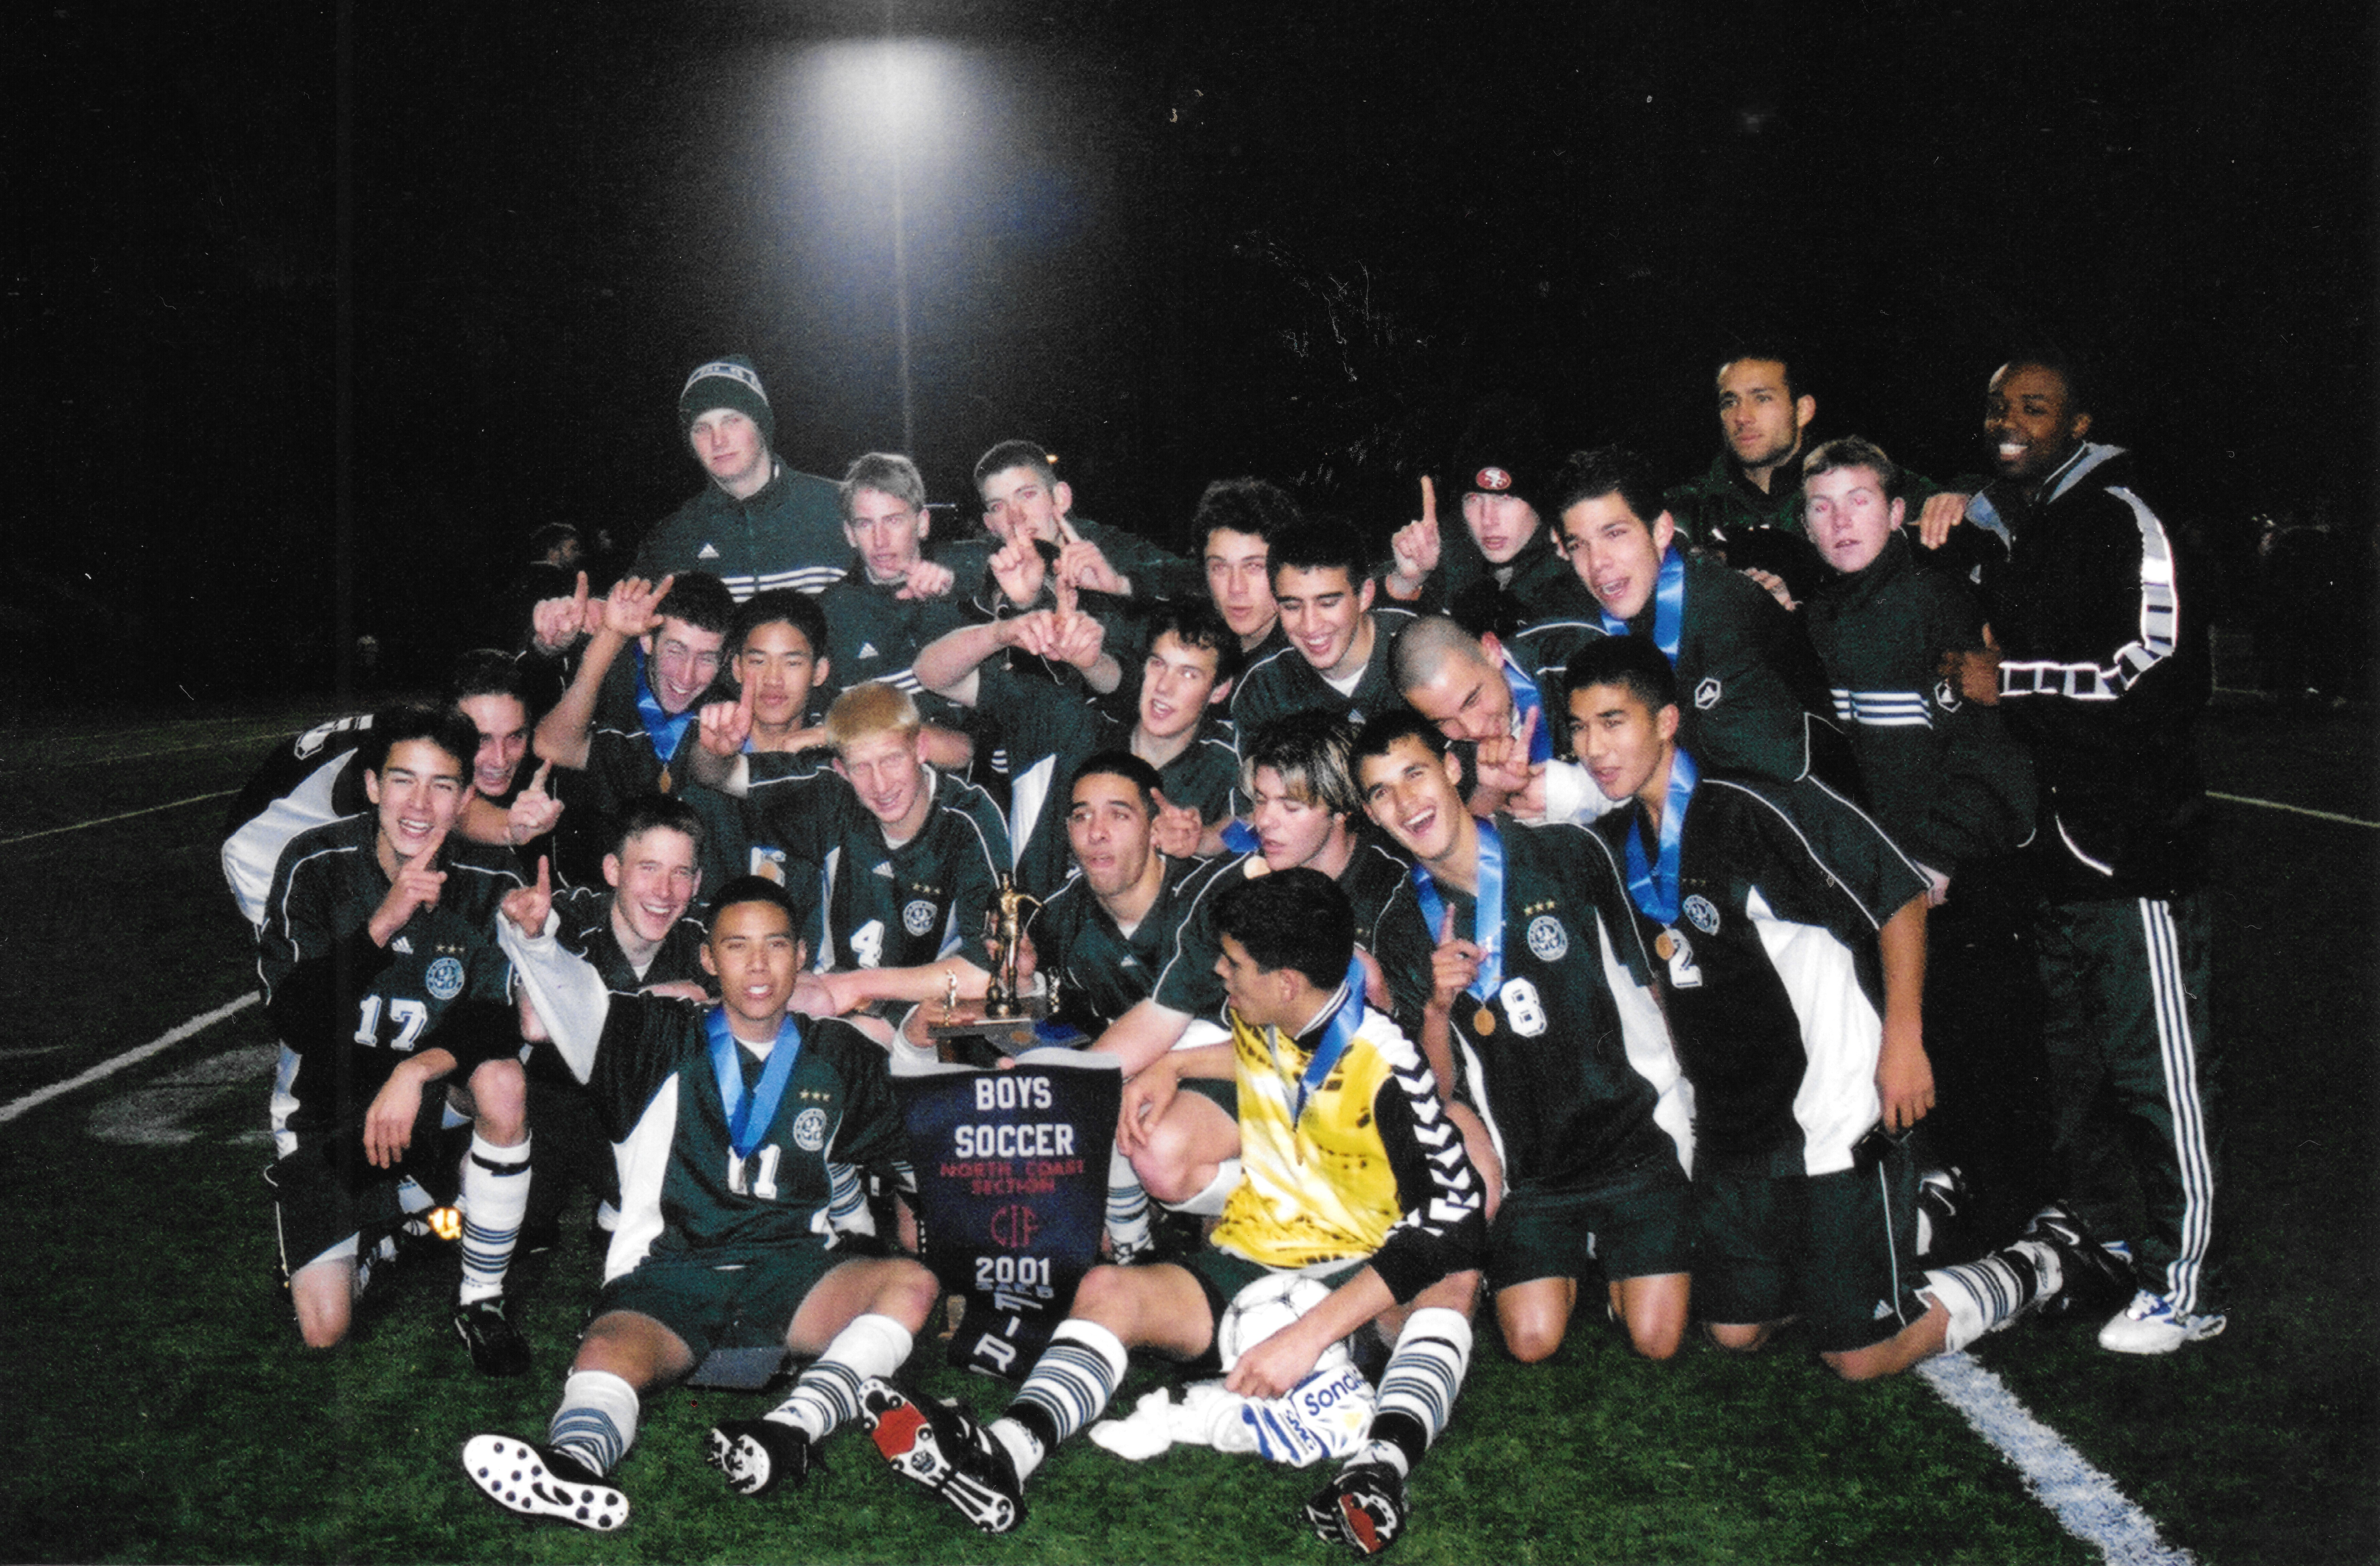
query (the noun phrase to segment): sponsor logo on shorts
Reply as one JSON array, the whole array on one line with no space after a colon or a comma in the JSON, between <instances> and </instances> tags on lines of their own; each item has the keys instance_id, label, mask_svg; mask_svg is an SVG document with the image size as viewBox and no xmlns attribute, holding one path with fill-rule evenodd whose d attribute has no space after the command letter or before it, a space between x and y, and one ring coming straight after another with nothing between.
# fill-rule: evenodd
<instances>
[{"instance_id":1,"label":"sponsor logo on shorts","mask_svg":"<svg viewBox=\"0 0 2380 1566\"><path fill-rule=\"evenodd\" d=\"M1527 927L1526 939L1529 951L1541 961L1550 963L1560 961L1568 952L1569 941L1565 929L1554 916L1548 914L1537 917Z\"/></svg>"},{"instance_id":2,"label":"sponsor logo on shorts","mask_svg":"<svg viewBox=\"0 0 2380 1566\"><path fill-rule=\"evenodd\" d=\"M453 956L441 956L431 963L425 973L425 986L432 997L441 1001L450 1001L461 993L465 983L465 970L462 963Z\"/></svg>"},{"instance_id":3,"label":"sponsor logo on shorts","mask_svg":"<svg viewBox=\"0 0 2380 1566\"><path fill-rule=\"evenodd\" d=\"M1715 935L1719 929L1720 917L1718 908L1705 897L1697 894L1687 897L1683 904L1683 912L1692 924L1705 934Z\"/></svg>"},{"instance_id":4,"label":"sponsor logo on shorts","mask_svg":"<svg viewBox=\"0 0 2380 1566\"><path fill-rule=\"evenodd\" d=\"M938 909L932 902L919 899L909 902L903 910L903 926L912 936L922 937L930 932L936 923Z\"/></svg>"},{"instance_id":5,"label":"sponsor logo on shorts","mask_svg":"<svg viewBox=\"0 0 2380 1566\"><path fill-rule=\"evenodd\" d=\"M817 1152L826 1144L827 1116L821 1109L812 1107L801 1111L793 1123L792 1136L795 1145L805 1151Z\"/></svg>"}]
</instances>

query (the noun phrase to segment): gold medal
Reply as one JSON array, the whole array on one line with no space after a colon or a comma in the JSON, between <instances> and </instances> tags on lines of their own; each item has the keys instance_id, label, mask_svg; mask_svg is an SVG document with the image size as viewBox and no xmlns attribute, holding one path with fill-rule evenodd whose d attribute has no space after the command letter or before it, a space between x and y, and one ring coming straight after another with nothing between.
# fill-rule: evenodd
<instances>
[{"instance_id":1,"label":"gold medal","mask_svg":"<svg viewBox=\"0 0 2380 1566\"><path fill-rule=\"evenodd\" d=\"M671 790L672 777L669 768L665 765L662 770L655 787L657 793L666 794Z\"/></svg>"},{"instance_id":2,"label":"gold medal","mask_svg":"<svg viewBox=\"0 0 2380 1566\"><path fill-rule=\"evenodd\" d=\"M1477 1007L1473 1019L1474 1032L1483 1037L1491 1036L1495 1029L1495 1018L1493 1011L1484 1002Z\"/></svg>"},{"instance_id":3,"label":"gold medal","mask_svg":"<svg viewBox=\"0 0 2380 1566\"><path fill-rule=\"evenodd\" d=\"M1664 929L1653 942L1656 953L1664 963L1672 960L1679 948L1679 941L1673 931Z\"/></svg>"}]
</instances>

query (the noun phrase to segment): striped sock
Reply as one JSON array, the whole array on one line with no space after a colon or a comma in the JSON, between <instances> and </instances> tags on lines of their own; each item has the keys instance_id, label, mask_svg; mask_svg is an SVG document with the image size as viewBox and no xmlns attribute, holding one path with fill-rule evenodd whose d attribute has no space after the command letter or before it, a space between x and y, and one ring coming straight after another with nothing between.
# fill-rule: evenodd
<instances>
[{"instance_id":1,"label":"striped sock","mask_svg":"<svg viewBox=\"0 0 2380 1566\"><path fill-rule=\"evenodd\" d=\"M2032 1305L2057 1293L2062 1285L2062 1269L2055 1250L2038 1242L2023 1240L1969 1263L1925 1272L1926 1291L1950 1316L1944 1346L1947 1353L1961 1350L1980 1337L2007 1326Z\"/></svg>"},{"instance_id":2,"label":"striped sock","mask_svg":"<svg viewBox=\"0 0 2380 1566\"><path fill-rule=\"evenodd\" d=\"M874 1233L874 1225L868 1218L867 1191L862 1172L856 1165L831 1162L827 1166L831 1185L828 1221L838 1232Z\"/></svg>"},{"instance_id":3,"label":"striped sock","mask_svg":"<svg viewBox=\"0 0 2380 1566\"><path fill-rule=\"evenodd\" d=\"M582 1462L595 1474L608 1474L620 1462L636 1437L639 1407L637 1392L623 1378L603 1371L575 1371L566 1378L563 1398L549 1426L548 1445Z\"/></svg>"},{"instance_id":4,"label":"striped sock","mask_svg":"<svg viewBox=\"0 0 2380 1566\"><path fill-rule=\"evenodd\" d=\"M475 1132L462 1170L462 1279L458 1300L465 1305L502 1295L504 1280L528 1205L530 1183L529 1138L510 1148L495 1147Z\"/></svg>"},{"instance_id":5,"label":"striped sock","mask_svg":"<svg viewBox=\"0 0 2380 1566\"><path fill-rule=\"evenodd\" d=\"M1348 1463L1384 1463L1406 1475L1445 1427L1467 1367L1473 1343L1471 1325L1460 1312L1442 1307L1427 1307L1412 1313L1382 1373L1369 1442Z\"/></svg>"},{"instance_id":6,"label":"striped sock","mask_svg":"<svg viewBox=\"0 0 2380 1566\"><path fill-rule=\"evenodd\" d=\"M789 1397L762 1417L801 1429L814 1442L821 1441L842 1424L860 1415L860 1384L868 1378L889 1378L905 1361L913 1346L912 1334L899 1322L882 1314L868 1313L856 1317L830 1343L819 1358L802 1371Z\"/></svg>"},{"instance_id":7,"label":"striped sock","mask_svg":"<svg viewBox=\"0 0 2380 1566\"><path fill-rule=\"evenodd\" d=\"M1105 1225L1114 1256L1121 1260L1153 1244L1149 1199L1128 1159L1123 1153L1111 1153Z\"/></svg>"},{"instance_id":8,"label":"striped sock","mask_svg":"<svg viewBox=\"0 0 2380 1566\"><path fill-rule=\"evenodd\" d=\"M1088 1321L1069 1318L1054 1330L1050 1345L1037 1360L1005 1416L994 1423L991 1431L1012 1453L1021 1480L1038 1467L1049 1449L1089 1425L1104 1411L1127 1370L1127 1353L1122 1341L1106 1328Z\"/></svg>"}]
</instances>

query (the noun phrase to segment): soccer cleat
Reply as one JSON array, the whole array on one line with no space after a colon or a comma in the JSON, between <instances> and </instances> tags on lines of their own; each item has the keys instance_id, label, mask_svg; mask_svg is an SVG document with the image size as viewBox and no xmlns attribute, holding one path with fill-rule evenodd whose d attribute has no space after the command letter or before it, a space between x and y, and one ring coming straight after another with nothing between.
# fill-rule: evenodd
<instances>
[{"instance_id":1,"label":"soccer cleat","mask_svg":"<svg viewBox=\"0 0 2380 1566\"><path fill-rule=\"evenodd\" d=\"M1963 1171L1955 1165L1925 1170L1918 1178L1916 1256L1923 1257L1943 1253L1945 1237L1951 1232L1961 1211L1969 1206L1969 1192Z\"/></svg>"},{"instance_id":2,"label":"soccer cleat","mask_svg":"<svg viewBox=\"0 0 2380 1566\"><path fill-rule=\"evenodd\" d=\"M598 1532L615 1531L627 1521L628 1504L625 1496L571 1455L499 1435L483 1434L471 1437L463 1447L462 1462L468 1475L480 1491L504 1509L525 1517L560 1520Z\"/></svg>"},{"instance_id":3,"label":"soccer cleat","mask_svg":"<svg viewBox=\"0 0 2380 1566\"><path fill-rule=\"evenodd\" d=\"M2179 1315L2165 1297L2146 1291L2136 1292L2131 1304L2104 1326L2097 1337L2100 1346L2112 1352L2135 1354L2161 1354L2174 1352L2186 1343L2209 1339L2221 1333L2228 1325L2228 1317Z\"/></svg>"},{"instance_id":4,"label":"soccer cleat","mask_svg":"<svg viewBox=\"0 0 2380 1566\"><path fill-rule=\"evenodd\" d=\"M1009 1455L997 1440L962 1408L915 1402L886 1380L871 1378L862 1384L862 1414L876 1446L896 1474L941 1497L978 1528L990 1534L1014 1530L1023 1515L1022 1487Z\"/></svg>"},{"instance_id":5,"label":"soccer cleat","mask_svg":"<svg viewBox=\"0 0 2380 1566\"><path fill-rule=\"evenodd\" d=\"M1384 1552L1402 1529L1408 1507L1403 1478L1388 1463L1374 1462L1348 1467L1305 1502L1304 1514L1324 1543L1342 1542L1362 1559Z\"/></svg>"},{"instance_id":6,"label":"soccer cleat","mask_svg":"<svg viewBox=\"0 0 2380 1566\"><path fill-rule=\"evenodd\" d=\"M2058 1255L2063 1282L2057 1293L2041 1305L2044 1317L2064 1316L2078 1307L2098 1308L2124 1298L2133 1283L2128 1258L2100 1244L2068 1204L2055 1200L2034 1215L2020 1236L2020 1241L2033 1241L2048 1246Z\"/></svg>"},{"instance_id":7,"label":"soccer cleat","mask_svg":"<svg viewBox=\"0 0 2380 1566\"><path fill-rule=\"evenodd\" d=\"M740 1495L758 1498L783 1481L799 1488L812 1466L824 1467L807 1434L794 1426L763 1419L722 1420L709 1430L706 1462L724 1474L729 1488Z\"/></svg>"},{"instance_id":8,"label":"soccer cleat","mask_svg":"<svg viewBox=\"0 0 2380 1566\"><path fill-rule=\"evenodd\" d=\"M530 1349L505 1312L504 1298L497 1296L455 1305L452 1318L458 1334L468 1348L476 1369L486 1377L512 1377L526 1373L530 1366Z\"/></svg>"}]
</instances>

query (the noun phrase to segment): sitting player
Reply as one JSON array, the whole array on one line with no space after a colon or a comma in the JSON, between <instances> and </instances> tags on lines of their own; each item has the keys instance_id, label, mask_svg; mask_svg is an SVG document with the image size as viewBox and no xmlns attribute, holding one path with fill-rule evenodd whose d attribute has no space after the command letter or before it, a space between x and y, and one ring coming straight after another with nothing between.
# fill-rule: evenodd
<instances>
[{"instance_id":1,"label":"sitting player","mask_svg":"<svg viewBox=\"0 0 2380 1566\"><path fill-rule=\"evenodd\" d=\"M723 1002L708 1010L668 1000L609 995L593 971L544 934L548 913L532 894L507 904L505 945L516 954L540 1021L624 1133L617 1147L625 1194L623 1220L607 1255L603 1289L542 1445L484 1433L467 1441L461 1460L474 1485L508 1511L609 1532L627 1521L628 1500L604 1480L634 1442L641 1398L684 1378L715 1347L783 1345L813 1359L783 1403L757 1420L722 1420L709 1435L709 1458L736 1493L755 1496L806 1477L817 1444L857 1413L862 1382L897 1369L930 1313L940 1287L923 1265L834 1234L838 1185L830 1165L872 1166L897 1179L906 1165L905 1144L881 1049L852 1026L831 1018L798 1026L788 1011L803 954L783 888L747 876L722 888L700 961L719 984Z\"/></svg>"},{"instance_id":2,"label":"sitting player","mask_svg":"<svg viewBox=\"0 0 2380 1566\"><path fill-rule=\"evenodd\" d=\"M1560 1345L1591 1258L1600 1263L1613 1310L1639 1353L1658 1360L1675 1354L1689 1317L1691 1108L1615 862L1600 838L1578 824L1523 828L1507 816L1484 820L1464 810L1447 743L1418 713L1374 719L1359 735L1354 760L1370 817L1415 859L1415 900L1397 903L1384 922L1376 951L1445 1093L1461 1095L1453 1115L1501 1196L1491 1204L1487 1274L1506 1345L1524 1364L1548 1358Z\"/></svg>"},{"instance_id":3,"label":"sitting player","mask_svg":"<svg viewBox=\"0 0 2380 1566\"><path fill-rule=\"evenodd\" d=\"M500 898L521 886L508 853L468 842L454 829L474 794L470 761L478 742L470 722L453 710L409 708L377 713L355 759L372 810L300 832L281 854L256 939L267 1011L282 1046L273 1098L275 1200L282 1262L305 1343L325 1349L345 1339L367 1264L427 1185L444 1184L433 1164L444 1123L470 1123L474 1134L462 1170L462 1281L453 1319L482 1374L513 1376L528 1369L529 1349L504 1311L503 1284L528 1199L529 1145L525 1081L508 996L509 970L492 929Z\"/></svg>"},{"instance_id":4,"label":"sitting player","mask_svg":"<svg viewBox=\"0 0 2380 1566\"><path fill-rule=\"evenodd\" d=\"M1056 684L1011 673L998 655L1014 646L1085 667L1098 655L1105 636L1099 623L1080 613L1038 613L962 627L924 649L915 662L918 681L951 700L998 716L1011 769L1011 832L1017 847L1017 883L1028 895L1046 896L1067 877L1065 839L1046 807L1050 795L1088 755L1108 748L1123 748L1157 770L1166 813L1159 819L1165 852L1178 858L1221 851L1220 826L1232 816L1239 759L1220 716L1239 667L1237 638L1203 604L1165 605L1140 672L1137 717L1130 726L1117 722Z\"/></svg>"},{"instance_id":5,"label":"sitting player","mask_svg":"<svg viewBox=\"0 0 2380 1566\"><path fill-rule=\"evenodd\" d=\"M1467 1366L1482 1222L1480 1182L1445 1123L1424 1062L1388 1017L1366 1006L1345 894L1318 871L1293 868L1236 888L1218 910L1232 1038L1172 1057L1163 1069L1236 1078L1246 1170L1207 1247L1184 1265L1102 1266L1086 1275L1070 1311L1002 1418L984 1427L962 1410L911 1400L885 1380L868 1383L861 1399L878 1447L898 1475L938 1494L985 1532L1006 1532L1021 1522L1023 1485L1060 1442L1088 1426L1110 1404L1135 1347L1215 1370L1216 1323L1237 1292L1270 1271L1300 1271L1334 1286L1312 1310L1243 1353L1225 1380L1230 1391L1255 1398L1280 1398L1307 1376L1329 1345L1373 1323L1392 1344L1367 1444L1305 1507L1316 1532L1366 1557L1387 1547L1405 1524L1405 1479L1447 1422Z\"/></svg>"},{"instance_id":6,"label":"sitting player","mask_svg":"<svg viewBox=\"0 0 2380 1566\"><path fill-rule=\"evenodd\" d=\"M836 1015L879 1001L917 1002L943 995L953 977L963 999L980 999L990 976L972 957L1001 875L1013 861L1004 819L985 791L926 763L918 709L906 694L880 682L844 691L827 713L826 728L836 753L835 771L848 786L836 790L827 805L777 827L790 860L822 866L820 900L813 929L820 932L820 971Z\"/></svg>"},{"instance_id":7,"label":"sitting player","mask_svg":"<svg viewBox=\"0 0 2380 1566\"><path fill-rule=\"evenodd\" d=\"M1787 785L1703 776L1678 740L1677 686L1668 660L1650 642L1621 636L1590 644L1570 664L1566 695L1582 755L1608 797L1633 802L1597 824L1628 868L1629 888L1696 1106L1694 1289L1714 1340L1727 1349L1752 1350L1797 1316L1832 1369L1852 1381L1889 1375L2002 1327L2058 1293L2066 1280L2112 1266L2062 1208L2046 1208L2018 1242L1965 1265L1919 1272L1914 1256L1916 1173L1902 1135L1931 1109L1934 1092L1921 1026L1927 880L1865 817L1815 780Z\"/></svg>"}]
</instances>

